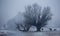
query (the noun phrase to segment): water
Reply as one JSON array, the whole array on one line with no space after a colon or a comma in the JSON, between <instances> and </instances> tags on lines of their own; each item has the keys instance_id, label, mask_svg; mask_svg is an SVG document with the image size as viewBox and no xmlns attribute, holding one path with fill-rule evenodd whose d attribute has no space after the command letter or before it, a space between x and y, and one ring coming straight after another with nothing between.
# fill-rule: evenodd
<instances>
[{"instance_id":1,"label":"water","mask_svg":"<svg viewBox=\"0 0 60 36\"><path fill-rule=\"evenodd\" d=\"M0 30L0 33L5 32L3 34L6 34L6 36L60 36L60 31L51 31L51 32L20 32L20 31ZM0 34L0 35L2 35ZM5 35L4 36L5 36Z\"/></svg>"}]
</instances>

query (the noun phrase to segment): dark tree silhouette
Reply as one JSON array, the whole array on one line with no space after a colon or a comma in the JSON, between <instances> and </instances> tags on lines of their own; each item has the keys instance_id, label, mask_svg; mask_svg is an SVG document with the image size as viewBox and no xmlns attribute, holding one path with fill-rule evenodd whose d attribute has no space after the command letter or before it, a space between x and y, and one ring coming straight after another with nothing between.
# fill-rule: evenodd
<instances>
[{"instance_id":1,"label":"dark tree silhouette","mask_svg":"<svg viewBox=\"0 0 60 36\"><path fill-rule=\"evenodd\" d=\"M48 21L51 20L51 13L50 13L50 7L45 7L42 11L41 7L39 5L35 4L31 6L28 6L25 9L24 17L25 17L25 23L29 28L27 28L29 30L29 29L31 26L35 26L37 28L37 31L40 31L41 27L43 27L48 24L47 23ZM27 25L27 24L29 24ZM29 25L29 26L28 25Z\"/></svg>"},{"instance_id":2,"label":"dark tree silhouette","mask_svg":"<svg viewBox=\"0 0 60 36\"><path fill-rule=\"evenodd\" d=\"M32 4L34 5L28 6L25 8L24 16L25 20L24 19L24 24L22 24L18 23L20 24L16 23L17 25L17 29L20 31L27 31L25 32L29 31L29 30L31 26L35 26L37 30L38 31L42 31L40 29L46 25L47 25L48 21L51 20L51 16L52 14L50 12L50 7L46 7L42 10L40 6L36 4ZM21 26L23 29L24 30L21 30Z\"/></svg>"}]
</instances>

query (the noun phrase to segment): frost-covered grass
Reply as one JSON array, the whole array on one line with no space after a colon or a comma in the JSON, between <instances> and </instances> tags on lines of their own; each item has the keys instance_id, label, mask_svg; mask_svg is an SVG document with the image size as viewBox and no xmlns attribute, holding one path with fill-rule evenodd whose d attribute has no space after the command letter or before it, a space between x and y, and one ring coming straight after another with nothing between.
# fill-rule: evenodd
<instances>
[{"instance_id":1,"label":"frost-covered grass","mask_svg":"<svg viewBox=\"0 0 60 36\"><path fill-rule=\"evenodd\" d=\"M24 32L16 31L4 30L0 30L0 33L5 32L3 33L6 34L8 36L60 36L60 31L53 31L41 32ZM0 34L0 35L1 35L2 34Z\"/></svg>"}]
</instances>

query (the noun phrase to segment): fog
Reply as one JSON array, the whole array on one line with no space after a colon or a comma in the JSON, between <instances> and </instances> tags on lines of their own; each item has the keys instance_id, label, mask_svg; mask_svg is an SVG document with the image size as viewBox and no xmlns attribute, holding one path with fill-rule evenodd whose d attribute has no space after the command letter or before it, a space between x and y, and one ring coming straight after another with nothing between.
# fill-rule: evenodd
<instances>
[{"instance_id":1,"label":"fog","mask_svg":"<svg viewBox=\"0 0 60 36\"><path fill-rule=\"evenodd\" d=\"M49 23L47 27L52 27L59 28L60 26L60 18L59 20L60 16L59 17L60 13L60 0L0 0L1 6L0 7L1 7L0 11L1 9L0 14L0 23L1 25L6 24L7 24L8 20L10 20L14 18L14 16L15 18L17 14L18 16L18 12L23 12L25 9L24 10L25 6L34 4L35 3L36 3L42 7L43 9L43 7L47 7L47 6L51 7L51 13L53 14L52 19ZM21 17L20 20L22 19Z\"/></svg>"}]
</instances>

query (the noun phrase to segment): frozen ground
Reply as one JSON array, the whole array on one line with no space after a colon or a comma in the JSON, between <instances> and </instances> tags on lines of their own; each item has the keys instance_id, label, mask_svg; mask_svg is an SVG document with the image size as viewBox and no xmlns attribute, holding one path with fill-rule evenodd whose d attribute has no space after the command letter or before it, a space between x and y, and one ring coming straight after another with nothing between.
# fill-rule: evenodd
<instances>
[{"instance_id":1,"label":"frozen ground","mask_svg":"<svg viewBox=\"0 0 60 36\"><path fill-rule=\"evenodd\" d=\"M5 34L7 35L5 36L60 36L60 31L56 31L46 32L26 32L14 31L4 30L0 30L0 35ZM4 32L4 33L3 34L3 32Z\"/></svg>"}]
</instances>

